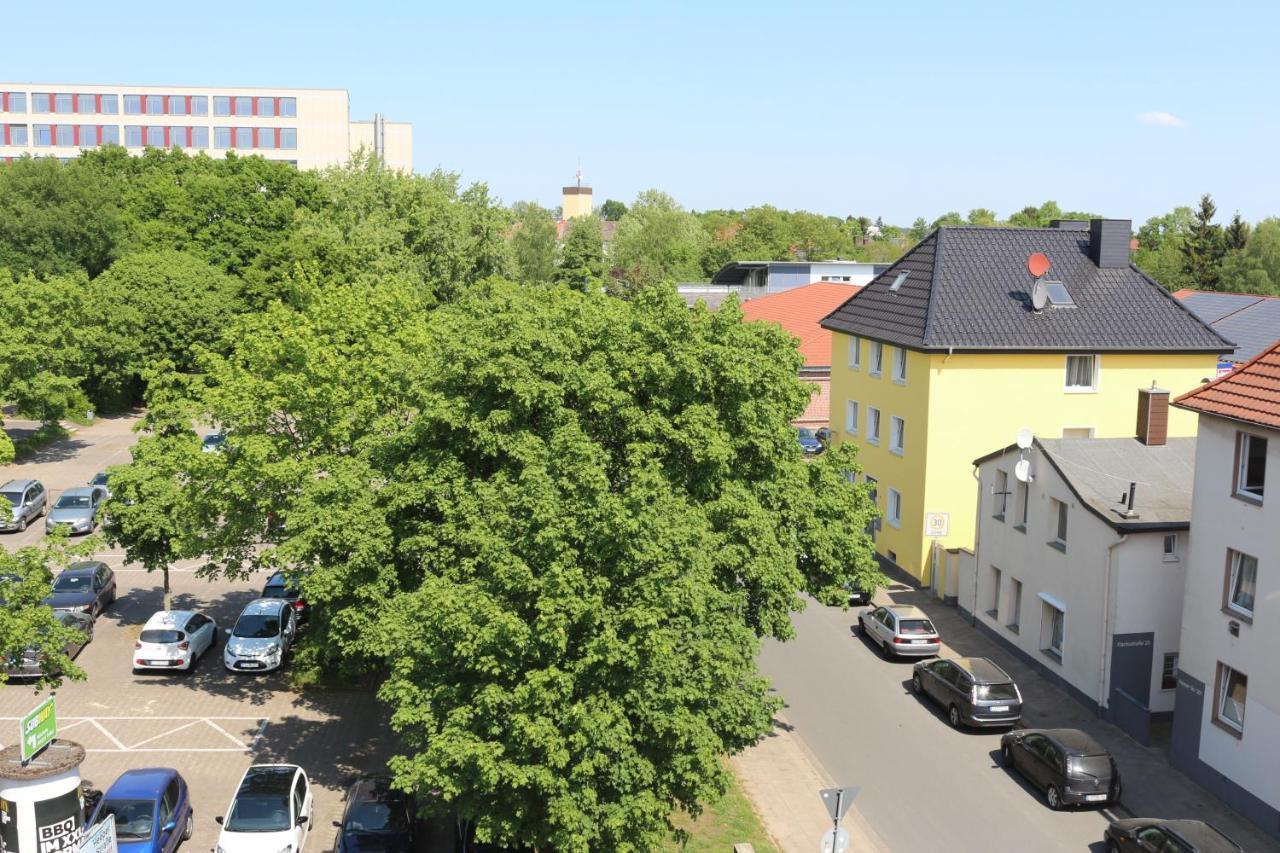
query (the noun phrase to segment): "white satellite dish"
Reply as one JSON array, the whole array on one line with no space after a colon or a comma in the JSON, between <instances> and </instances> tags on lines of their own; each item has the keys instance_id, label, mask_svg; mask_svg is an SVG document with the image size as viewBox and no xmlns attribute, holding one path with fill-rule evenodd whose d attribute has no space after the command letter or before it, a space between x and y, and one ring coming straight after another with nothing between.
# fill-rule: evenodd
<instances>
[{"instance_id":1,"label":"white satellite dish","mask_svg":"<svg viewBox=\"0 0 1280 853\"><path fill-rule=\"evenodd\" d=\"M1036 279L1031 294L1033 309L1038 312L1043 310L1048 300L1048 295L1045 285L1041 279Z\"/></svg>"},{"instance_id":2,"label":"white satellite dish","mask_svg":"<svg viewBox=\"0 0 1280 853\"><path fill-rule=\"evenodd\" d=\"M1016 479L1020 482L1027 483L1031 482L1033 478L1031 471L1030 461L1025 459L1020 459L1015 465L1014 471Z\"/></svg>"},{"instance_id":3,"label":"white satellite dish","mask_svg":"<svg viewBox=\"0 0 1280 853\"><path fill-rule=\"evenodd\" d=\"M1023 427L1018 430L1016 440L1017 446L1021 449L1025 450L1031 447L1033 440L1033 433L1029 428Z\"/></svg>"}]
</instances>

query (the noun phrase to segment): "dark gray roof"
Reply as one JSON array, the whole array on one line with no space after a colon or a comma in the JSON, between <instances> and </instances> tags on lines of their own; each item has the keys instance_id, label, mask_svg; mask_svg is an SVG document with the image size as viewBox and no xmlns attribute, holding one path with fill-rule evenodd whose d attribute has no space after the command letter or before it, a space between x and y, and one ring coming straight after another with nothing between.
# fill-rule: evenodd
<instances>
[{"instance_id":1,"label":"dark gray roof","mask_svg":"<svg viewBox=\"0 0 1280 853\"><path fill-rule=\"evenodd\" d=\"M940 227L821 322L827 328L920 350L1125 351L1230 352L1235 346L1196 317L1164 288L1133 266L1100 269L1090 258L1088 231L1047 228ZM1031 310L1027 256L1043 251L1053 264L1045 280L1063 281L1076 307L1048 308L1037 314ZM903 270L909 274L896 293L889 288Z\"/></svg>"},{"instance_id":2,"label":"dark gray roof","mask_svg":"<svg viewBox=\"0 0 1280 853\"><path fill-rule=\"evenodd\" d=\"M1035 445L1042 450L1071 489L1090 511L1117 530L1141 530L1145 528L1178 528L1190 526L1196 438L1169 438L1165 446L1151 446L1132 438L1088 439L1036 439ZM1135 518L1125 518L1116 511L1124 508L1120 498L1131 482L1135 482Z\"/></svg>"},{"instance_id":3,"label":"dark gray roof","mask_svg":"<svg viewBox=\"0 0 1280 853\"><path fill-rule=\"evenodd\" d=\"M1181 300L1190 310L1224 336L1238 344L1238 349L1227 359L1241 363L1246 362L1273 345L1280 336L1280 297L1224 293L1179 291Z\"/></svg>"}]
</instances>

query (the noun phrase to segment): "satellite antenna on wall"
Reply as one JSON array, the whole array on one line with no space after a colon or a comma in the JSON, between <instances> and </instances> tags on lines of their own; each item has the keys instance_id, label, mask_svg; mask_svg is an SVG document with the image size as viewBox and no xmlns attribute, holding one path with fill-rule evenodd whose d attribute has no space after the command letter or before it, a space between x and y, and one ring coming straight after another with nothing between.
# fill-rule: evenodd
<instances>
[{"instance_id":1,"label":"satellite antenna on wall","mask_svg":"<svg viewBox=\"0 0 1280 853\"><path fill-rule=\"evenodd\" d=\"M1042 311L1048 300L1048 294L1042 279L1049 270L1051 265L1047 256L1041 252L1037 252L1030 255L1027 260L1027 270L1034 280L1031 295L1033 309L1037 312Z\"/></svg>"},{"instance_id":2,"label":"satellite antenna on wall","mask_svg":"<svg viewBox=\"0 0 1280 853\"><path fill-rule=\"evenodd\" d=\"M1018 430L1016 440L1017 445L1020 449L1025 450L1031 447L1033 440L1033 433L1029 428L1023 427Z\"/></svg>"},{"instance_id":3,"label":"satellite antenna on wall","mask_svg":"<svg viewBox=\"0 0 1280 853\"><path fill-rule=\"evenodd\" d=\"M1033 433L1029 428L1023 427L1018 430L1016 438L1017 445L1020 450L1020 457L1014 468L1015 477L1019 482L1028 483L1032 482L1034 478L1031 469L1030 461L1026 457L1033 443Z\"/></svg>"}]
</instances>

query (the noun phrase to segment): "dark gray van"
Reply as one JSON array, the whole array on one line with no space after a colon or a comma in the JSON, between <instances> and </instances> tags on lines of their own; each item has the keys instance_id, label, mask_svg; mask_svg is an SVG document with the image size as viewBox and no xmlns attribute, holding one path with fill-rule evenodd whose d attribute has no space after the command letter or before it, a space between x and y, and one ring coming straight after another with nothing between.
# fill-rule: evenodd
<instances>
[{"instance_id":1,"label":"dark gray van","mask_svg":"<svg viewBox=\"0 0 1280 853\"><path fill-rule=\"evenodd\" d=\"M1121 795L1121 780L1117 765L1106 749L1085 732L1074 729L1028 729L1007 733L1002 737L1001 752L1004 766L1017 771L1035 787L1045 792L1049 808L1057 810L1069 805L1107 805L1117 803Z\"/></svg>"},{"instance_id":2,"label":"dark gray van","mask_svg":"<svg viewBox=\"0 0 1280 853\"><path fill-rule=\"evenodd\" d=\"M916 693L934 700L943 708L952 726L958 728L964 725L983 727L990 726L1012 726L1022 718L1022 700L1019 689L1013 680L1003 669L985 657L925 660L915 665L912 682Z\"/></svg>"}]
</instances>

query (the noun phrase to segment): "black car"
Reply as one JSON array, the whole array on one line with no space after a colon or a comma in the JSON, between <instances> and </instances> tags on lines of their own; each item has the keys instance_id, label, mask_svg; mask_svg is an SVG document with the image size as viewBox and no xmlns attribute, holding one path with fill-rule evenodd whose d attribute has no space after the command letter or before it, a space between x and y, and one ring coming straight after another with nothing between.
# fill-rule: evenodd
<instances>
[{"instance_id":1,"label":"black car","mask_svg":"<svg viewBox=\"0 0 1280 853\"><path fill-rule=\"evenodd\" d=\"M1167 820L1138 818L1113 821L1104 833L1108 853L1127 853L1131 851L1159 851L1163 853L1243 853L1243 848L1211 824L1196 820Z\"/></svg>"},{"instance_id":2,"label":"black car","mask_svg":"<svg viewBox=\"0 0 1280 853\"><path fill-rule=\"evenodd\" d=\"M94 619L116 599L116 582L113 572L106 564L99 561L89 561L73 564L59 574L53 585L52 595L43 602L56 611L67 610L88 615Z\"/></svg>"},{"instance_id":3,"label":"black car","mask_svg":"<svg viewBox=\"0 0 1280 853\"><path fill-rule=\"evenodd\" d=\"M333 822L339 831L334 853L364 853L369 850L378 853L413 853L416 848L416 820L414 803L411 795L391 787L391 777L384 775L369 775L361 778L352 785L347 794L347 803L342 820Z\"/></svg>"},{"instance_id":4,"label":"black car","mask_svg":"<svg viewBox=\"0 0 1280 853\"><path fill-rule=\"evenodd\" d=\"M1016 770L1034 786L1046 793L1047 802L1051 809L1058 810L1068 805L1105 805L1117 803L1121 794L1121 780L1117 765L1105 748L1083 731L1072 729L1028 729L1006 733L1001 740L1002 759L1006 767Z\"/></svg>"},{"instance_id":5,"label":"black car","mask_svg":"<svg viewBox=\"0 0 1280 853\"><path fill-rule=\"evenodd\" d=\"M951 726L958 728L964 725L981 726L1012 726L1021 718L1022 700L1017 685L1008 674L991 660L980 658L937 659L919 662L915 665L912 681L915 692L936 701L946 712Z\"/></svg>"},{"instance_id":6,"label":"black car","mask_svg":"<svg viewBox=\"0 0 1280 853\"><path fill-rule=\"evenodd\" d=\"M283 599L288 602L293 609L296 620L300 624L307 620L309 606L296 585L290 584L283 572L277 572L268 578L262 590L261 598Z\"/></svg>"}]
</instances>

